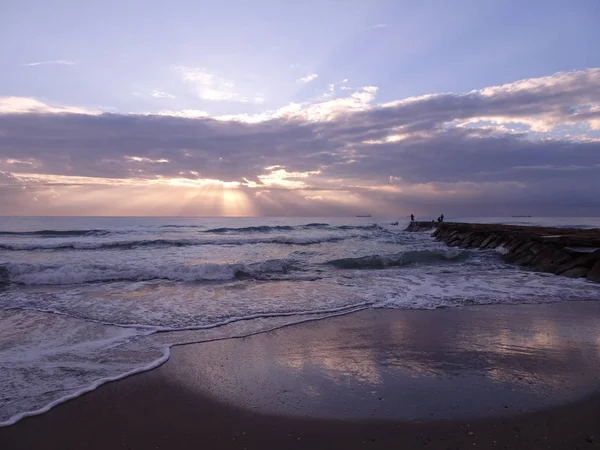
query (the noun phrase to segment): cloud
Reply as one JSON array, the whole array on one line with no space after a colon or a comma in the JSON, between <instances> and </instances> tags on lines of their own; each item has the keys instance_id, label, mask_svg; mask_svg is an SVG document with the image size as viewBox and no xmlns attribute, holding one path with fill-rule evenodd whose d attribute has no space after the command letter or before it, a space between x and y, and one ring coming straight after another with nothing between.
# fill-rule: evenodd
<instances>
[{"instance_id":1,"label":"cloud","mask_svg":"<svg viewBox=\"0 0 600 450\"><path fill-rule=\"evenodd\" d=\"M260 104L265 102L264 96L258 93L247 95L242 93L237 90L234 82L210 72L205 69L182 66L176 66L174 69L179 73L183 81L190 85L194 90L198 97L204 100L215 101L223 101Z\"/></svg>"},{"instance_id":2,"label":"cloud","mask_svg":"<svg viewBox=\"0 0 600 450\"><path fill-rule=\"evenodd\" d=\"M196 118L209 117L208 112L202 110L190 109L185 109L181 110L162 110L158 112L149 114L139 114L142 115L160 115L177 117L188 118Z\"/></svg>"},{"instance_id":3,"label":"cloud","mask_svg":"<svg viewBox=\"0 0 600 450\"><path fill-rule=\"evenodd\" d=\"M161 99L170 98L168 99L173 99L176 97L172 95L162 91L157 90L153 90L150 94L152 97Z\"/></svg>"},{"instance_id":4,"label":"cloud","mask_svg":"<svg viewBox=\"0 0 600 450\"><path fill-rule=\"evenodd\" d=\"M19 97L0 97L0 114L14 114L37 113L64 113L87 114L99 114L100 110L81 107L54 105L55 106L49 105L33 98Z\"/></svg>"},{"instance_id":5,"label":"cloud","mask_svg":"<svg viewBox=\"0 0 600 450\"><path fill-rule=\"evenodd\" d=\"M314 80L318 77L318 74L314 73L307 75L298 79L297 78L297 82L304 83L308 83Z\"/></svg>"},{"instance_id":6,"label":"cloud","mask_svg":"<svg viewBox=\"0 0 600 450\"><path fill-rule=\"evenodd\" d=\"M325 95L321 96L322 101L315 103L308 102L300 103L293 102L273 111L269 111L257 114L244 114L217 116L213 118L222 121L236 121L248 123L256 123L270 121L274 119L317 121L329 121L352 111L366 110L371 108L377 91L377 87L371 86L366 86L359 89L355 89L349 96L325 100L331 97L329 89Z\"/></svg>"},{"instance_id":7,"label":"cloud","mask_svg":"<svg viewBox=\"0 0 600 450\"><path fill-rule=\"evenodd\" d=\"M120 195L137 202L130 213L156 214L152 196L161 196L167 186L173 198L161 205L165 213L218 214L217 206L208 206L206 190L221 195L215 205L246 205L245 213L275 215L335 215L367 210L373 214L398 215L410 212L435 216L443 210L446 215L595 215L600 208L600 141L591 125L600 118L600 68L552 75L464 93L433 94L376 104L377 87L369 86L347 92L347 96L310 103L294 103L257 115L210 117L201 111L164 111L160 114L76 114L65 107L52 107L32 99L0 98L0 171L4 173L0 203L12 206L10 212L37 214L46 200L56 215L89 210L77 196L92 197L114 214L118 213L107 199ZM50 197L49 188L61 194L58 198ZM176 202L186 197L188 207ZM39 203L31 200L34 191Z\"/></svg>"},{"instance_id":8,"label":"cloud","mask_svg":"<svg viewBox=\"0 0 600 450\"><path fill-rule=\"evenodd\" d=\"M376 29L387 28L388 26L389 25L382 23L378 23L380 24L377 24L371 27L371 29Z\"/></svg>"},{"instance_id":9,"label":"cloud","mask_svg":"<svg viewBox=\"0 0 600 450\"><path fill-rule=\"evenodd\" d=\"M35 62L24 64L24 66L32 66L51 65L75 65L79 64L75 61L71 60L51 60L49 61L43 61Z\"/></svg>"}]
</instances>

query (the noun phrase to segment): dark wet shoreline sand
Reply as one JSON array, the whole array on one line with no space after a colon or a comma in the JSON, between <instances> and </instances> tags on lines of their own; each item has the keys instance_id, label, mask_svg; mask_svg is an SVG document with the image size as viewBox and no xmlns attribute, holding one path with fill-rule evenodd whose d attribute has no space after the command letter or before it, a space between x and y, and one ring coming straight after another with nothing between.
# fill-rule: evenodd
<instances>
[{"instance_id":1,"label":"dark wet shoreline sand","mask_svg":"<svg viewBox=\"0 0 600 450\"><path fill-rule=\"evenodd\" d=\"M428 449L483 448L487 449L600 448L600 302L566 302L548 305L482 306L462 309L427 311L369 310L331 319L297 325L246 338L174 347L171 359L158 369L103 386L95 391L61 405L40 416L27 418L12 426L0 429L0 449L275 449L292 448L315 449L413 448Z\"/></svg>"}]
</instances>

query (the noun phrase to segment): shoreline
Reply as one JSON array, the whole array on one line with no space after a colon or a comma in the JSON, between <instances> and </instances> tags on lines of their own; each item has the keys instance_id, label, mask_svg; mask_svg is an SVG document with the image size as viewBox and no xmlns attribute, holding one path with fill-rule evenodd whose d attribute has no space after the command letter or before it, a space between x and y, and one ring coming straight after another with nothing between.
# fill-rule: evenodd
<instances>
[{"instance_id":1,"label":"shoreline","mask_svg":"<svg viewBox=\"0 0 600 450\"><path fill-rule=\"evenodd\" d=\"M547 448L551 443L560 448L600 445L591 437L600 432L600 363L600 330L596 318L600 312L600 302L564 302L544 305L496 305L427 311L372 309L286 327L247 337L173 346L170 360L157 368L107 384L38 416L27 417L11 426L0 428L0 447L8 449L31 448L192 448L203 443L208 448L361 448L385 448L402 443L402 448L450 448L476 445L495 448Z\"/></svg>"},{"instance_id":2,"label":"shoreline","mask_svg":"<svg viewBox=\"0 0 600 450\"><path fill-rule=\"evenodd\" d=\"M191 345L196 345L227 340L243 339L265 333L269 333L283 328L349 315L369 309L369 305L355 305L349 308L345 307L331 310L315 312L311 314L284 314L276 317L279 319L291 316L304 317L294 322L277 324L264 328L258 327L237 335L217 335L212 338L201 337L198 333L214 330L225 330L227 326L263 318L262 316L239 319L232 322L226 322L207 328L189 328L170 330L159 330L154 333L157 337L174 333L191 333L192 335L187 342L172 343L168 342L157 342L157 345L164 347L164 354L159 358L143 366L135 368L127 372L108 378L99 379L79 391L53 401L38 409L24 412L15 415L5 422L0 422L0 430L13 425L28 417L33 417L41 415L64 403L69 402L94 391L107 384L116 382L152 371L170 361L173 348ZM272 318L269 314L266 318Z\"/></svg>"}]
</instances>

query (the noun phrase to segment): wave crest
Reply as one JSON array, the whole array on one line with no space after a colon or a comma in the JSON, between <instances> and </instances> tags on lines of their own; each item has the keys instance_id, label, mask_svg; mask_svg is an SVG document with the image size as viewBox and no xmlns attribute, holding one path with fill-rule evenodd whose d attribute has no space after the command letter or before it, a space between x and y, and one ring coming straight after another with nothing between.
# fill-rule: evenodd
<instances>
[{"instance_id":1,"label":"wave crest","mask_svg":"<svg viewBox=\"0 0 600 450\"><path fill-rule=\"evenodd\" d=\"M430 250L410 251L387 255L371 255L355 258L344 258L327 261L325 264L341 269L382 269L390 267L395 267L421 263L421 264L452 261L461 261L467 259L470 252L453 249L448 251L434 251Z\"/></svg>"},{"instance_id":2,"label":"wave crest","mask_svg":"<svg viewBox=\"0 0 600 450\"><path fill-rule=\"evenodd\" d=\"M8 263L0 266L0 282L4 279L8 282L26 285L67 285L97 282L164 280L190 282L213 281L224 281L247 278L267 280L271 277L288 273L296 267L297 263L293 260L283 259L276 259L253 263L236 263L228 264L206 263L194 265L161 265L141 267L131 266L86 265L82 266L72 265L48 265L24 263Z\"/></svg>"},{"instance_id":3,"label":"wave crest","mask_svg":"<svg viewBox=\"0 0 600 450\"><path fill-rule=\"evenodd\" d=\"M88 236L100 236L110 234L111 232L107 230L95 229L89 229L85 230L48 230L26 231L0 231L0 236L21 236L44 237L65 237Z\"/></svg>"},{"instance_id":4,"label":"wave crest","mask_svg":"<svg viewBox=\"0 0 600 450\"><path fill-rule=\"evenodd\" d=\"M205 230L206 233L222 234L227 233L266 233L274 231L291 231L295 228L291 226L252 226L248 227L233 228L227 227L217 228Z\"/></svg>"},{"instance_id":5,"label":"wave crest","mask_svg":"<svg viewBox=\"0 0 600 450\"><path fill-rule=\"evenodd\" d=\"M300 236L296 237L292 236L272 236L274 237L256 238L220 239L203 238L199 239L156 239L144 240L146 239L113 241L104 242L92 241L41 243L37 242L31 243L10 243L0 244L0 250L18 251L71 250L113 250L117 249L124 250L152 247L181 247L211 245L240 245L263 244L296 245L311 245L315 244L340 241L346 238L342 236L323 236L319 237L305 236Z\"/></svg>"}]
</instances>

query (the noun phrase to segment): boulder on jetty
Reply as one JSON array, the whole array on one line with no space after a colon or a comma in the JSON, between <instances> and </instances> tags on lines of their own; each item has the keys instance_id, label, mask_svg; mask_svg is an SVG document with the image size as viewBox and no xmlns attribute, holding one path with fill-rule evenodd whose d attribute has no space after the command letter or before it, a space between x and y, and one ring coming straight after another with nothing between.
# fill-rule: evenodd
<instances>
[{"instance_id":1,"label":"boulder on jetty","mask_svg":"<svg viewBox=\"0 0 600 450\"><path fill-rule=\"evenodd\" d=\"M423 231L436 228L432 235L438 240L445 242L447 245L465 248L492 249L503 247L505 261L537 270L574 278L586 278L590 281L600 282L600 229L584 229L486 224L441 222L411 222L406 231Z\"/></svg>"},{"instance_id":2,"label":"boulder on jetty","mask_svg":"<svg viewBox=\"0 0 600 450\"><path fill-rule=\"evenodd\" d=\"M416 232L423 231L431 230L431 229L435 228L435 222L431 221L430 222L426 221L411 221L408 226L404 231Z\"/></svg>"}]
</instances>

